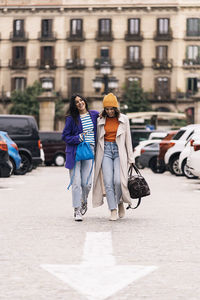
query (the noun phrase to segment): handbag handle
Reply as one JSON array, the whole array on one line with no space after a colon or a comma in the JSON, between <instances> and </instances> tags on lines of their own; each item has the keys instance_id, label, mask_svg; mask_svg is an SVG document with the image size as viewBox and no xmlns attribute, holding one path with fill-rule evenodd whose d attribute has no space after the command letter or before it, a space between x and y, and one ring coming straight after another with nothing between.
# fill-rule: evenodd
<instances>
[{"instance_id":1,"label":"handbag handle","mask_svg":"<svg viewBox=\"0 0 200 300\"><path fill-rule=\"evenodd\" d=\"M132 163L129 168L128 173L131 178L132 174L132 170L134 169L137 174L141 176L141 174L139 170L134 163Z\"/></svg>"}]
</instances>

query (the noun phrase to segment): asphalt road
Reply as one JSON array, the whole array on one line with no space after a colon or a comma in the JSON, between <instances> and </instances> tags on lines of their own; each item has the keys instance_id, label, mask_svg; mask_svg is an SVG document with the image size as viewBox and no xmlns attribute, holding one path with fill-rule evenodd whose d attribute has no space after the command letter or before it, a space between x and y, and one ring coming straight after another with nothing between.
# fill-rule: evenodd
<instances>
[{"instance_id":1,"label":"asphalt road","mask_svg":"<svg viewBox=\"0 0 200 300\"><path fill-rule=\"evenodd\" d=\"M151 187L151 196L143 198L141 206L136 211L130 210L126 212L126 217L115 222L108 221L109 215L106 202L102 207L93 209L89 197L89 208L83 222L74 222L71 201L71 192L65 189L69 182L68 173L65 168L53 167L41 167L24 176L13 176L9 178L0 178L0 299L25 300L65 300L134 300L174 300L178 299L195 300L200 299L200 180L189 180L184 177L176 177L166 173L159 175L145 169L142 172Z\"/></svg>"}]
</instances>

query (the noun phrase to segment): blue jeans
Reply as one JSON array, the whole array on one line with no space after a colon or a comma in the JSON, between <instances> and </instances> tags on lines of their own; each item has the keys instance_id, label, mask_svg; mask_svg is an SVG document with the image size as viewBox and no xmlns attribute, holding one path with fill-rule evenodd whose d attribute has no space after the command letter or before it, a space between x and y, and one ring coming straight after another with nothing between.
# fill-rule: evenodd
<instances>
[{"instance_id":1,"label":"blue jeans","mask_svg":"<svg viewBox=\"0 0 200 300\"><path fill-rule=\"evenodd\" d=\"M72 204L74 208L82 207L81 206L81 202L87 202L88 195L91 189L92 181L92 173L88 181L87 183L87 180L89 175L92 167L92 160L84 160L82 161L76 161L75 172L74 174L74 168L69 170L70 178L74 175L73 181L72 184ZM93 151L94 153L94 146L90 145Z\"/></svg>"},{"instance_id":2,"label":"blue jeans","mask_svg":"<svg viewBox=\"0 0 200 300\"><path fill-rule=\"evenodd\" d=\"M106 142L105 140L104 145L104 154L102 164L103 178L106 192L106 196L108 204L108 206L110 210L117 209L118 204L120 203L120 199L122 194L121 188L120 171L120 162L118 150L118 146L117 146L116 142Z\"/></svg>"}]
</instances>

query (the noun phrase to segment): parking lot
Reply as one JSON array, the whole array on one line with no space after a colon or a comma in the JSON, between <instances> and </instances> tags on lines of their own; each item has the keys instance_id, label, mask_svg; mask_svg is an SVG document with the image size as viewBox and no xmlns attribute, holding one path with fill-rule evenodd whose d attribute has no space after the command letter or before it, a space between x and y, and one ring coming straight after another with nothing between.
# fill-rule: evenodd
<instances>
[{"instance_id":1,"label":"parking lot","mask_svg":"<svg viewBox=\"0 0 200 300\"><path fill-rule=\"evenodd\" d=\"M1 260L0 277L1 286L0 293L0 299L30 300L41 299L99 300L144 299L158 300L181 299L199 299L199 287L200 247L199 243L200 187L200 180L189 180L185 177L176 177L167 172L161 175L152 173L150 169L141 170L151 187L151 196L144 198L140 207L135 211L128 210L125 218L114 223L108 221L109 213L106 205L95 209L91 208L91 198L88 212L81 223L74 222L71 204L71 192L65 189L69 181L67 170L63 167L39 167L24 176L13 176L9 178L0 178L0 206L1 218L0 223L1 233L0 262Z\"/></svg>"}]
</instances>

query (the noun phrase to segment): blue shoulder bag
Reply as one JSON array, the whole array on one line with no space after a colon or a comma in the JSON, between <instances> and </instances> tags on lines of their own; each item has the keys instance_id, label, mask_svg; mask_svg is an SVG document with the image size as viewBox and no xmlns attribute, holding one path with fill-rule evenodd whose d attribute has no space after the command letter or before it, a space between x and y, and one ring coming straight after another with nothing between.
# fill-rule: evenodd
<instances>
[{"instance_id":1,"label":"blue shoulder bag","mask_svg":"<svg viewBox=\"0 0 200 300\"><path fill-rule=\"evenodd\" d=\"M86 183L88 183L89 180L92 173L94 161L94 155L90 145L91 144L85 141L85 137L83 135L83 142L79 143L77 147L75 159L75 164L72 177L71 178L70 182L67 188L69 191L70 186L72 185L75 173L76 163L78 161L87 160L91 160L92 158L92 166Z\"/></svg>"}]
</instances>

